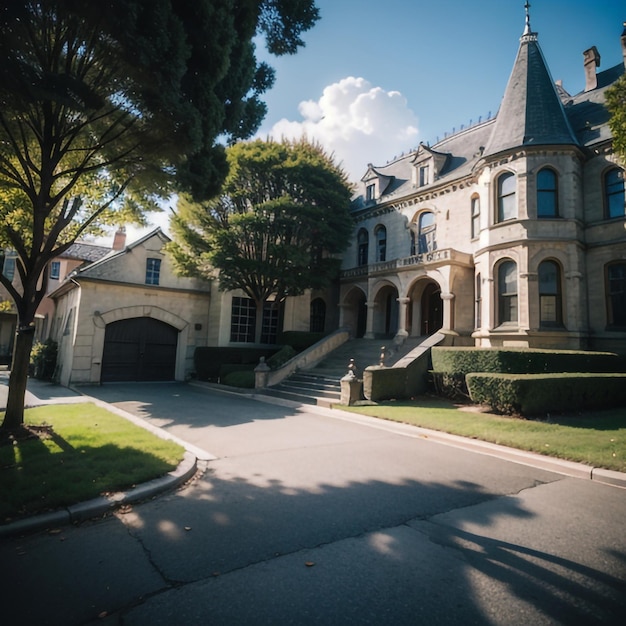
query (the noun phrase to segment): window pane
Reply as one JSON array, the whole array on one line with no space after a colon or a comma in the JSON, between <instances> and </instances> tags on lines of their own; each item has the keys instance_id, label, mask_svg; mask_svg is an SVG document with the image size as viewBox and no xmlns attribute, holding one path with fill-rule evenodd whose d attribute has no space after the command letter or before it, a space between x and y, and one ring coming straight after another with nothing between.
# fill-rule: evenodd
<instances>
[{"instance_id":1,"label":"window pane","mask_svg":"<svg viewBox=\"0 0 626 626\"><path fill-rule=\"evenodd\" d=\"M499 321L500 324L508 322L516 322L518 318L517 305L517 268L515 263L511 261L506 261L499 266L498 273L498 299Z\"/></svg>"},{"instance_id":2,"label":"window pane","mask_svg":"<svg viewBox=\"0 0 626 626\"><path fill-rule=\"evenodd\" d=\"M254 335L256 319L256 309L253 299L238 297L233 297L232 303L231 322L231 333L230 342L254 342Z\"/></svg>"},{"instance_id":3,"label":"window pane","mask_svg":"<svg viewBox=\"0 0 626 626\"><path fill-rule=\"evenodd\" d=\"M605 178L605 198L607 214L608 218L622 217L625 213L624 175L624 171L614 168L608 172Z\"/></svg>"},{"instance_id":4,"label":"window pane","mask_svg":"<svg viewBox=\"0 0 626 626\"><path fill-rule=\"evenodd\" d=\"M609 266L607 274L608 282L607 289L608 293L607 304L608 308L607 315L609 324L615 326L626 327L626 264L622 263L617 263Z\"/></svg>"},{"instance_id":5,"label":"window pane","mask_svg":"<svg viewBox=\"0 0 626 626\"><path fill-rule=\"evenodd\" d=\"M159 285L160 271L161 259L149 258L146 261L146 278L145 282L149 285Z\"/></svg>"},{"instance_id":6,"label":"window pane","mask_svg":"<svg viewBox=\"0 0 626 626\"><path fill-rule=\"evenodd\" d=\"M279 305L273 302L265 302L263 312L261 335L260 343L275 344L277 340L277 335L279 312Z\"/></svg>"},{"instance_id":7,"label":"window pane","mask_svg":"<svg viewBox=\"0 0 626 626\"><path fill-rule=\"evenodd\" d=\"M512 173L501 175L498 181L498 221L503 221L515 218L517 214L516 189L515 177Z\"/></svg>"},{"instance_id":8,"label":"window pane","mask_svg":"<svg viewBox=\"0 0 626 626\"><path fill-rule=\"evenodd\" d=\"M381 262L386 260L386 228L381 226L377 229L376 233L377 245L377 261Z\"/></svg>"}]
</instances>

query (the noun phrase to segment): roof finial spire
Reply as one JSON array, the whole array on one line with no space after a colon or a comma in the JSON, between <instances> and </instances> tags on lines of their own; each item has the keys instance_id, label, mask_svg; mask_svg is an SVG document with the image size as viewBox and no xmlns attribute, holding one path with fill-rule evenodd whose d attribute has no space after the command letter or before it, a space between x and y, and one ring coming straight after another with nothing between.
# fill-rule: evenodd
<instances>
[{"instance_id":1,"label":"roof finial spire","mask_svg":"<svg viewBox=\"0 0 626 626\"><path fill-rule=\"evenodd\" d=\"M531 8L530 1L526 0L525 5L525 11L526 15L525 20L525 29L523 35L527 35L531 33L530 20L530 6Z\"/></svg>"}]
</instances>

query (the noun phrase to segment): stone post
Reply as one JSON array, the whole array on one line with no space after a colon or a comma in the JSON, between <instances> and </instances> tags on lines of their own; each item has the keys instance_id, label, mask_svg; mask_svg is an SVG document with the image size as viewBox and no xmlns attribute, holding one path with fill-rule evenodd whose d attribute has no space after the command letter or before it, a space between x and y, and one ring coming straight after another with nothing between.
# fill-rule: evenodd
<instances>
[{"instance_id":1,"label":"stone post","mask_svg":"<svg viewBox=\"0 0 626 626\"><path fill-rule=\"evenodd\" d=\"M349 406L354 404L362 398L362 388L363 384L362 380L358 379L355 373L355 368L354 359L351 358L347 373L340 381L341 389L340 404Z\"/></svg>"},{"instance_id":2,"label":"stone post","mask_svg":"<svg viewBox=\"0 0 626 626\"><path fill-rule=\"evenodd\" d=\"M267 387L268 376L271 369L265 361L265 357L260 357L260 363L256 367L254 371L255 373L255 389L263 389Z\"/></svg>"}]
</instances>

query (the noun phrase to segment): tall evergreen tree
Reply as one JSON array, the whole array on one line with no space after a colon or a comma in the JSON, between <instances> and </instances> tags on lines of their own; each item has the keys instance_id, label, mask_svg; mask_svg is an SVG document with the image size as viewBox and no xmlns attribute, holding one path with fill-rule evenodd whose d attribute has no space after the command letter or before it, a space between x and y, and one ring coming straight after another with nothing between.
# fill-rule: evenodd
<instances>
[{"instance_id":1,"label":"tall evergreen tree","mask_svg":"<svg viewBox=\"0 0 626 626\"><path fill-rule=\"evenodd\" d=\"M6 431L19 430L23 423L24 398L36 310L44 294L49 261L69 248L76 238L102 225L141 219L145 211L156 208L156 200L182 190L198 201L216 194L228 170L220 139L232 142L252 135L266 111L260 96L273 83L272 69L255 58L254 36L262 34L271 53L294 53L303 43L300 36L319 19L314 0L23 0L0 0L0 241L0 246L16 250L18 281L12 283L0 275L0 280L17 305L18 321L7 408L2 428Z\"/></svg>"},{"instance_id":2,"label":"tall evergreen tree","mask_svg":"<svg viewBox=\"0 0 626 626\"><path fill-rule=\"evenodd\" d=\"M263 308L268 300L279 303L289 296L301 295L307 289L325 288L337 276L340 262L337 255L346 249L352 228L352 219L349 212L351 190L344 172L322 148L303 139L298 141L254 141L235 144L227 150L229 173L220 194L208 202L195 203L184 197L179 201L177 214L172 219L173 243L169 248L181 273L211 278L218 275L220 290L241 289L257 304L255 342L260 340Z\"/></svg>"}]
</instances>

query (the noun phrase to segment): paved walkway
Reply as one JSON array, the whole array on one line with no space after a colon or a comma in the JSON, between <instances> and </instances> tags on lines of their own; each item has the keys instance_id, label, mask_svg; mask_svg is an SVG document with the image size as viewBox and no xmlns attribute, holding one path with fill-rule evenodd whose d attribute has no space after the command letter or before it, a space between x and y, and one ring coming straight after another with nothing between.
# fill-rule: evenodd
<instances>
[{"instance_id":1,"label":"paved walkway","mask_svg":"<svg viewBox=\"0 0 626 626\"><path fill-rule=\"evenodd\" d=\"M571 467L537 468L527 458L512 464L488 449L479 455L452 438L443 445L428 431L335 411L264 403L181 384L109 385L81 390L213 455L205 471L181 489L99 519L0 540L0 562L11 575L0 587L0 604L21 609L11 624L163 626L198 624L450 624L619 624L626 609L626 546L622 530L626 507L624 490L563 475ZM48 401L55 401L56 392L47 388Z\"/></svg>"}]
</instances>

